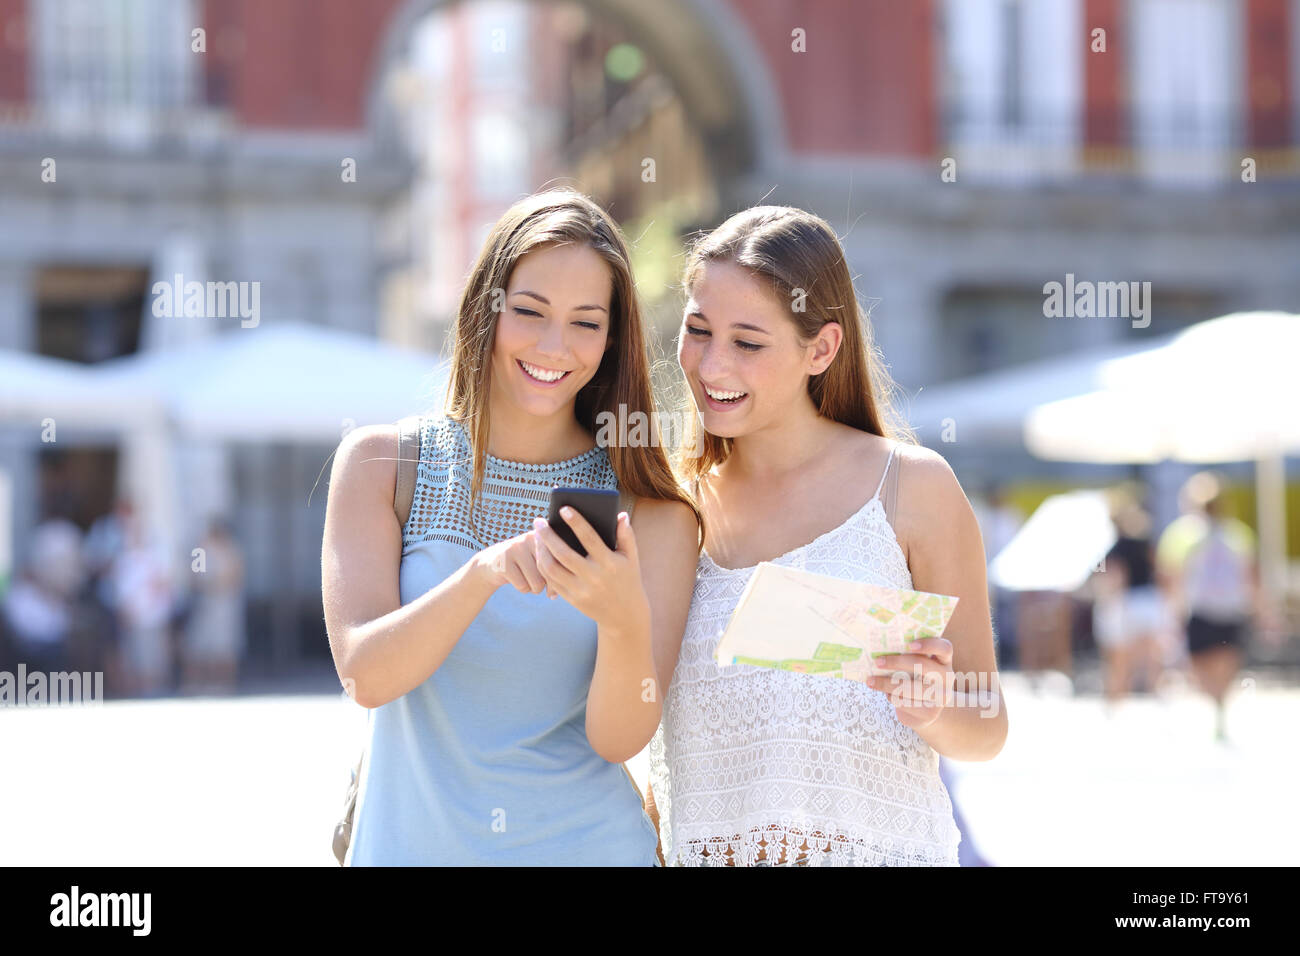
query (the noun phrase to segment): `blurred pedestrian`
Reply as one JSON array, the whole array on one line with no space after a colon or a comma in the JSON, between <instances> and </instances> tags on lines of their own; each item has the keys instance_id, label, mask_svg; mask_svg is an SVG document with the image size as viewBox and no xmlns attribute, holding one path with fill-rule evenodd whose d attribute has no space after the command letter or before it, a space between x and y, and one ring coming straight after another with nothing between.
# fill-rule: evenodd
<instances>
[{"instance_id":1,"label":"blurred pedestrian","mask_svg":"<svg viewBox=\"0 0 1300 956\"><path fill-rule=\"evenodd\" d=\"M1024 523L1024 515L1008 501L1001 486L994 484L989 486L984 498L971 501L979 522L985 549L986 567L1009 544ZM997 586L990 575L988 581L989 596L995 624L995 643L1000 667L1019 666L1019 648L1016 629L1018 610L1019 592Z\"/></svg>"},{"instance_id":2,"label":"blurred pedestrian","mask_svg":"<svg viewBox=\"0 0 1300 956\"><path fill-rule=\"evenodd\" d=\"M133 519L128 525L127 544L115 562L113 572L114 588L113 595L123 636L123 650L126 689L129 693L149 696L162 692L171 672L170 626L172 606L172 591L166 560L148 540L139 522Z\"/></svg>"},{"instance_id":3,"label":"blurred pedestrian","mask_svg":"<svg viewBox=\"0 0 1300 956\"><path fill-rule=\"evenodd\" d=\"M184 687L191 690L204 689L230 693L236 688L239 662L245 650L244 595L244 562L227 520L214 517L203 541L204 569L195 575L196 599L184 646Z\"/></svg>"},{"instance_id":4,"label":"blurred pedestrian","mask_svg":"<svg viewBox=\"0 0 1300 956\"><path fill-rule=\"evenodd\" d=\"M1166 528L1157 547L1157 561L1162 581L1185 628L1187 650L1196 684L1214 699L1216 712L1215 739L1226 740L1226 695L1240 667L1252 617L1262 606L1255 535L1247 525L1225 513L1222 481L1211 472L1193 474L1180 491L1180 508L1184 513Z\"/></svg>"},{"instance_id":5,"label":"blurred pedestrian","mask_svg":"<svg viewBox=\"0 0 1300 956\"><path fill-rule=\"evenodd\" d=\"M15 666L20 662L31 672L53 673L64 670L66 643L71 623L68 602L42 584L30 566L25 566L19 572L5 597L3 612L11 640Z\"/></svg>"},{"instance_id":6,"label":"blurred pedestrian","mask_svg":"<svg viewBox=\"0 0 1300 956\"><path fill-rule=\"evenodd\" d=\"M1137 685L1148 690L1156 688L1163 670L1165 638L1169 625L1166 603L1156 583L1150 516L1135 502L1126 500L1117 507L1112 519L1116 527L1117 538L1094 578L1096 594L1093 610L1093 631L1103 659L1105 697L1111 705L1117 704Z\"/></svg>"},{"instance_id":7,"label":"blurred pedestrian","mask_svg":"<svg viewBox=\"0 0 1300 956\"><path fill-rule=\"evenodd\" d=\"M93 523L84 540L83 558L88 577L89 612L96 621L94 631L98 639L98 665L105 671L105 691L112 696L123 691L125 679L122 652L121 629L113 571L117 561L126 547L129 526L134 519L134 507L128 498L119 498L110 512L100 517Z\"/></svg>"},{"instance_id":8,"label":"blurred pedestrian","mask_svg":"<svg viewBox=\"0 0 1300 956\"><path fill-rule=\"evenodd\" d=\"M43 521L33 532L28 562L6 597L6 615L12 634L18 661L25 663L29 670L51 673L65 670L68 658L68 643L73 629L75 604L86 578L81 558L82 532L74 523L60 517Z\"/></svg>"}]
</instances>

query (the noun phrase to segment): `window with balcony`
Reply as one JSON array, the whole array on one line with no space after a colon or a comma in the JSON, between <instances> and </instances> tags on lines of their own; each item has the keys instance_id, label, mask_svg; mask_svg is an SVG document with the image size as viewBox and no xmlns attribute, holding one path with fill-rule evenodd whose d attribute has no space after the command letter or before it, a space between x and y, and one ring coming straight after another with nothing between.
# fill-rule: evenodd
<instances>
[{"instance_id":1,"label":"window with balcony","mask_svg":"<svg viewBox=\"0 0 1300 956\"><path fill-rule=\"evenodd\" d=\"M166 121L194 103L200 76L198 57L191 49L191 31L200 24L196 0L31 0L35 49L31 67L35 99L47 125L64 134L99 134L127 143L149 139Z\"/></svg>"},{"instance_id":2,"label":"window with balcony","mask_svg":"<svg viewBox=\"0 0 1300 956\"><path fill-rule=\"evenodd\" d=\"M1057 0L1047 3L1024 0L947 0L944 6L943 83L947 141L958 160L959 170L980 176L1019 177L1073 170L1081 131L1082 57L1085 48L1082 0Z\"/></svg>"}]
</instances>

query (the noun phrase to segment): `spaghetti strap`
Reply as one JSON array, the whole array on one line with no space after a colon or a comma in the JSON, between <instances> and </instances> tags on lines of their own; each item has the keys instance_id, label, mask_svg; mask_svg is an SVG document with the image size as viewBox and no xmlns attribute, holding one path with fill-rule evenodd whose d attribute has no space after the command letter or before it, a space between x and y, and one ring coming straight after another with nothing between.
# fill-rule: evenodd
<instances>
[{"instance_id":1,"label":"spaghetti strap","mask_svg":"<svg viewBox=\"0 0 1300 956\"><path fill-rule=\"evenodd\" d=\"M885 480L888 475L890 466L893 460L897 444L895 443L891 448L884 471L883 471L876 491L873 496L873 500L879 497L885 485Z\"/></svg>"}]
</instances>

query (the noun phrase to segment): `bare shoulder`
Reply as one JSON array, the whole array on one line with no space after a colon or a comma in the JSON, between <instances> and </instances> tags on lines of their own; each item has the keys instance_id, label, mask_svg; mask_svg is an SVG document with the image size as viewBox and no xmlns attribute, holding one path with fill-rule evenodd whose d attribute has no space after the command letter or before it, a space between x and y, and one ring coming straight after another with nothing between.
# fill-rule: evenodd
<instances>
[{"instance_id":1,"label":"bare shoulder","mask_svg":"<svg viewBox=\"0 0 1300 956\"><path fill-rule=\"evenodd\" d=\"M938 452L927 447L906 442L898 442L894 466L899 468L895 514L895 531L908 554L931 543L952 542L954 538L970 531L976 524L974 513L958 479L946 459Z\"/></svg>"},{"instance_id":2,"label":"bare shoulder","mask_svg":"<svg viewBox=\"0 0 1300 956\"><path fill-rule=\"evenodd\" d=\"M394 424L374 424L355 428L344 436L336 450L331 473L331 491L336 487L353 495L393 498L396 488L398 441L398 426Z\"/></svg>"},{"instance_id":3,"label":"bare shoulder","mask_svg":"<svg viewBox=\"0 0 1300 956\"><path fill-rule=\"evenodd\" d=\"M683 501L637 497L632 517L633 528L639 539L665 544L677 541L689 541L692 548L696 545L698 527L695 512Z\"/></svg>"},{"instance_id":4,"label":"bare shoulder","mask_svg":"<svg viewBox=\"0 0 1300 956\"><path fill-rule=\"evenodd\" d=\"M936 495L946 498L958 496L965 501L965 495L950 465L940 453L928 447L908 442L895 442L896 449L895 458L900 467L899 480L900 493L905 489L910 489L917 493Z\"/></svg>"},{"instance_id":5,"label":"bare shoulder","mask_svg":"<svg viewBox=\"0 0 1300 956\"><path fill-rule=\"evenodd\" d=\"M854 480L859 479L865 481L879 477L888 458L892 442L884 437L836 422L835 424L839 434L836 447L840 464L837 470L842 474L851 473Z\"/></svg>"}]
</instances>

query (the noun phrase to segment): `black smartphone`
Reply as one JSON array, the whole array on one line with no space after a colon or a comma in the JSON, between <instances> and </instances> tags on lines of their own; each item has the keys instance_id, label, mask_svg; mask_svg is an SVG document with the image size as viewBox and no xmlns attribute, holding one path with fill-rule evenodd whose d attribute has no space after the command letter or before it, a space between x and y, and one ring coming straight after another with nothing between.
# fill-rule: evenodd
<instances>
[{"instance_id":1,"label":"black smartphone","mask_svg":"<svg viewBox=\"0 0 1300 956\"><path fill-rule=\"evenodd\" d=\"M573 508L584 517L611 550L616 550L618 516L620 509L619 493L615 490L603 489L557 487L550 490L547 520L549 525L570 547L585 557L587 552L560 513L560 509L566 505Z\"/></svg>"}]
</instances>

